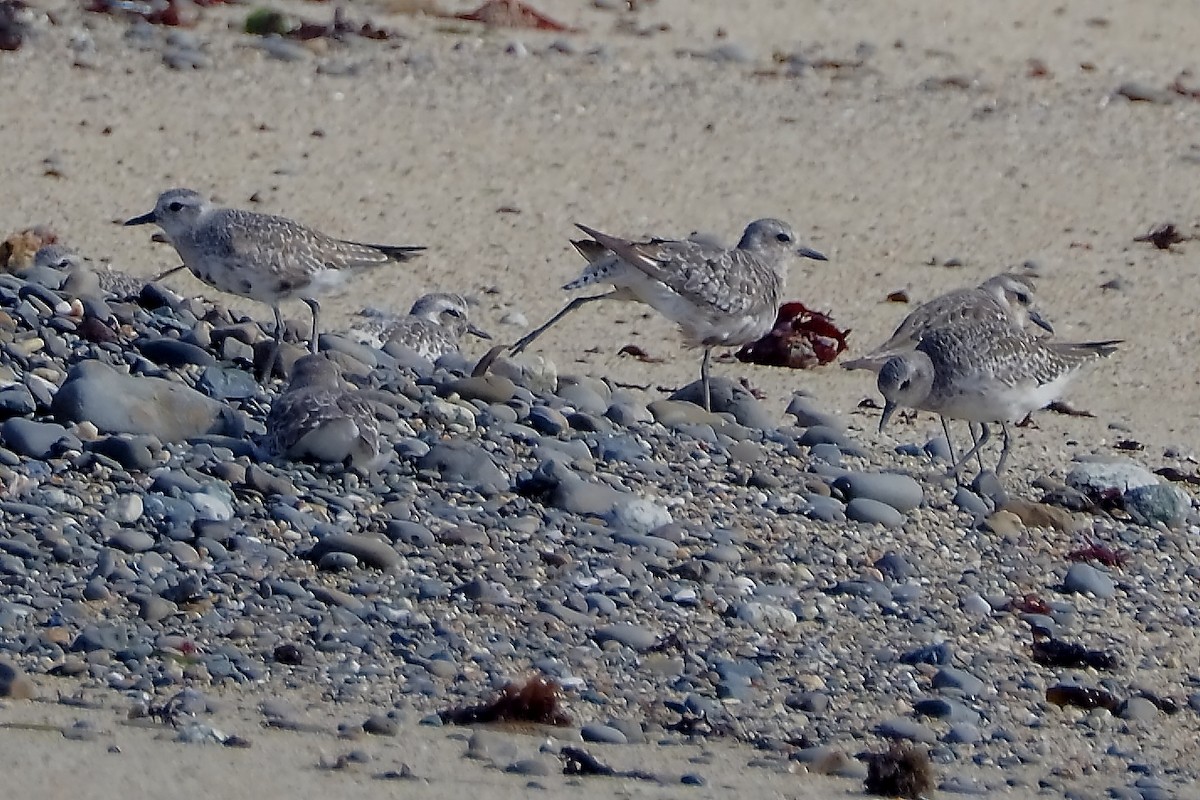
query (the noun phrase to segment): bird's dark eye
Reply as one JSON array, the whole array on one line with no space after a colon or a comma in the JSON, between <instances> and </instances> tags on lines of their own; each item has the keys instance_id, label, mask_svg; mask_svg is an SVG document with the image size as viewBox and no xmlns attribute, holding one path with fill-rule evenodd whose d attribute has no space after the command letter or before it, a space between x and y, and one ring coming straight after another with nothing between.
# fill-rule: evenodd
<instances>
[{"instance_id":1,"label":"bird's dark eye","mask_svg":"<svg viewBox=\"0 0 1200 800\"><path fill-rule=\"evenodd\" d=\"M454 317L462 317L463 315L459 309L451 308L445 312Z\"/></svg>"},{"instance_id":2,"label":"bird's dark eye","mask_svg":"<svg viewBox=\"0 0 1200 800\"><path fill-rule=\"evenodd\" d=\"M787 243L791 242L792 238L788 233L784 232L780 232L775 237L778 242L783 243Z\"/></svg>"},{"instance_id":3,"label":"bird's dark eye","mask_svg":"<svg viewBox=\"0 0 1200 800\"><path fill-rule=\"evenodd\" d=\"M184 207L183 203L177 201L173 201L168 204L168 210L172 212L177 212L181 211Z\"/></svg>"}]
</instances>

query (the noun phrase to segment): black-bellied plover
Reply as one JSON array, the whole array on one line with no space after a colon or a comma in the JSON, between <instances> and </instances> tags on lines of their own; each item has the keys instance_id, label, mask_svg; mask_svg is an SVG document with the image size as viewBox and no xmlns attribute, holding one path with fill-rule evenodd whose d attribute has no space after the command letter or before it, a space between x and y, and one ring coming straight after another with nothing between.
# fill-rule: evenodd
<instances>
[{"instance_id":1,"label":"black-bellied plover","mask_svg":"<svg viewBox=\"0 0 1200 800\"><path fill-rule=\"evenodd\" d=\"M917 307L905 317L886 342L860 358L842 362L842 367L849 370L866 369L877 372L891 356L913 349L926 331L960 323L979 322L996 319L1007 322L1013 331L1022 330L1029 321L1053 334L1053 328L1034 306L1034 285L1029 277L1008 273L1001 273L986 280L975 287L956 289L938 296Z\"/></svg>"},{"instance_id":2,"label":"black-bellied plover","mask_svg":"<svg viewBox=\"0 0 1200 800\"><path fill-rule=\"evenodd\" d=\"M131 274L109 268L93 267L79 254L66 245L55 244L43 246L34 254L33 268L48 268L57 270L66 274L63 290L69 295L75 297L102 297L106 295L121 298L135 297L141 292L147 281Z\"/></svg>"},{"instance_id":3,"label":"black-bellied plover","mask_svg":"<svg viewBox=\"0 0 1200 800\"><path fill-rule=\"evenodd\" d=\"M911 351L892 355L878 372L877 386L886 401L878 430L883 430L897 406L929 411L947 418L980 423L983 432L974 447L954 463L950 471L955 476L989 439L988 424L999 423L1003 436L1002 451L995 470L998 475L1005 467L1011 444L1008 423L1016 422L1057 400L1080 369L1088 363L1116 352L1119 340L1079 343L1063 343L1035 337L1024 331L1015 331L1003 321L992 319L951 325L926 331Z\"/></svg>"},{"instance_id":4,"label":"black-bellied plover","mask_svg":"<svg viewBox=\"0 0 1200 800\"><path fill-rule=\"evenodd\" d=\"M265 420L266 434L261 445L269 457L340 464L366 472L376 470L388 457L388 443L380 433L375 402L364 392L343 387L338 368L324 354L310 354L299 359L293 364L287 388L274 399Z\"/></svg>"},{"instance_id":5,"label":"black-bellied plover","mask_svg":"<svg viewBox=\"0 0 1200 800\"><path fill-rule=\"evenodd\" d=\"M429 293L417 299L406 316L365 309L351 327L351 336L361 342L380 349L391 342L404 346L431 362L435 361L442 356L459 350L462 337L469 334L485 339L492 339L489 334L470 321L468 303L461 295L450 293Z\"/></svg>"},{"instance_id":6,"label":"black-bellied plover","mask_svg":"<svg viewBox=\"0 0 1200 800\"><path fill-rule=\"evenodd\" d=\"M267 379L277 356L283 330L280 302L298 297L310 307L314 323L310 351L317 352L319 305L315 296L342 283L351 270L410 260L425 247L366 244L333 238L286 218L236 209L218 207L193 190L178 188L165 191L158 198L153 211L126 221L125 225L157 224L181 257L184 266L202 281L219 290L269 304L274 312L276 347L266 371Z\"/></svg>"},{"instance_id":7,"label":"black-bellied plover","mask_svg":"<svg viewBox=\"0 0 1200 800\"><path fill-rule=\"evenodd\" d=\"M727 250L709 241L652 239L641 243L608 235L583 225L576 225L592 238L571 242L589 263L579 278L562 287L569 291L593 285L613 285L612 292L575 298L544 324L515 343L511 352L519 353L566 314L590 302L602 299L643 302L679 325L687 344L704 348L701 373L705 409L711 409L709 366L713 346L738 346L757 340L773 327L786 279L788 257L797 255L823 261L827 258L813 249L798 246L790 225L775 219L762 219L749 223L736 247Z\"/></svg>"},{"instance_id":8,"label":"black-bellied plover","mask_svg":"<svg viewBox=\"0 0 1200 800\"><path fill-rule=\"evenodd\" d=\"M937 296L917 307L902 320L888 340L864 356L841 362L843 368L851 370L865 369L877 373L892 356L913 350L924 332L949 325L995 320L1005 323L1014 331L1021 331L1029 321L1053 334L1053 327L1038 311L1034 303L1034 283L1029 277L1010 273L1000 273L973 287L956 289ZM948 421L942 416L941 421L952 463L956 459ZM974 442L979 442L973 427L969 425Z\"/></svg>"}]
</instances>

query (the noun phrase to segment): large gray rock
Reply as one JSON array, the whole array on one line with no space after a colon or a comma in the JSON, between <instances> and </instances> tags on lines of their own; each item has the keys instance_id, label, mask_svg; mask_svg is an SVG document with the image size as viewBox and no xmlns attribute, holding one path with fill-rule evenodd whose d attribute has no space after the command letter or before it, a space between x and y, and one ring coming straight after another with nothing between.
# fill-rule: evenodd
<instances>
[{"instance_id":1,"label":"large gray rock","mask_svg":"<svg viewBox=\"0 0 1200 800\"><path fill-rule=\"evenodd\" d=\"M159 378L134 376L123 373L99 361L85 361L75 366L54 398L51 412L62 422L90 422L102 432L152 435L164 442L176 442L207 434L241 437L245 431L241 417L228 406L186 386Z\"/></svg>"}]
</instances>

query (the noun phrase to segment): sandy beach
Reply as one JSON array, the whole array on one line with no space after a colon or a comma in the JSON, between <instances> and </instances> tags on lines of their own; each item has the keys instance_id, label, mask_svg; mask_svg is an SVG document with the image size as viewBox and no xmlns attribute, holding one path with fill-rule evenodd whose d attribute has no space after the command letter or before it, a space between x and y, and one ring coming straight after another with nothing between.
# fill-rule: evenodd
<instances>
[{"instance_id":1,"label":"sandy beach","mask_svg":"<svg viewBox=\"0 0 1200 800\"><path fill-rule=\"evenodd\" d=\"M1011 481L1018 495L1047 474L1060 480L1080 454L1130 457L1152 470L1171 460L1193 470L1200 422L1192 313L1200 299L1191 240L1162 251L1133 239L1168 221L1189 237L1200 230L1195 188L1200 162L1200 16L1189 2L941 3L648 0L620 13L580 0L538 0L537 8L580 33L507 30L395 10L400 0L344 4L348 15L397 32L391 41L317 42L276 59L240 30L250 5L205 7L188 35L201 42L202 69L170 69L161 40L142 45L120 15L86 13L72 3L29 0L36 19L22 49L0 54L1 234L43 224L90 258L147 278L179 263L171 248L118 223L149 210L160 190L189 186L222 204L281 214L350 240L428 246L420 260L368 274L322 304L334 329L366 305L402 312L424 291L459 291L476 301L472 316L499 341L514 341L571 298L559 289L582 265L570 244L577 221L623 236L683 237L698 230L732 243L752 218L779 217L830 260L793 264L787 295L830 315L850 332L850 355L881 342L916 302L1012 268L1037 276L1037 300L1061 340L1121 339L1122 349L1074 383L1066 400L1092 417L1042 413L1016 434ZM862 796L862 780L753 766L761 754L729 739L675 746L602 746L597 755L619 767L707 776L706 785L506 773L493 762L463 758L471 730L426 727L409 711L396 738L338 739L336 724L366 716L369 703L332 703L311 686L286 690L322 733L262 729L256 705L278 685L216 690L214 725L252 740L250 750L178 744L165 726L127 724L127 697L95 686L96 709L62 706L45 698L71 694L77 681L34 675L44 699L0 704L0 758L13 797L153 797L196 794L304 798L344 792L374 798L412 791L442 798L475 791L490 797L580 796L832 798ZM700 352L683 349L673 326L643 306L596 303L567 318L531 348L566 373L609 378L648 402L697 378ZM799 391L882 451L935 434L937 421L927 415L875 435L878 411L858 405L876 394L872 376L831 365L803 372L723 362L713 374L749 380L776 416ZM1156 660L1146 674L1186 695L1197 674L1191 621L1172 632L1142 630L1131 605L1105 623L1160 655L1179 643L1175 661ZM1036 783L1050 767L1010 763L1027 780L987 797L1105 797L1116 767L1083 766L1040 794ZM1160 769L1195 774L1195 712L1186 710L1154 730ZM171 290L269 320L267 307L212 291L185 272L165 279ZM271 3L310 20L329 19L330 3ZM359 747L370 762L329 771L318 764ZM57 730L87 719L99 733L76 743ZM1019 541L1034 552L1067 548L1034 533ZM536 759L542 737L517 739L517 753ZM1196 538L1182 533L1176 556L1190 564ZM417 782L376 779L409 764ZM618 353L630 343L660 362L645 363ZM1078 741L1102 762L1107 739ZM446 11L470 10L457 0L438 0ZM1112 445L1128 439L1142 448L1118 453ZM906 304L886 300L901 289L912 299Z\"/></svg>"}]
</instances>

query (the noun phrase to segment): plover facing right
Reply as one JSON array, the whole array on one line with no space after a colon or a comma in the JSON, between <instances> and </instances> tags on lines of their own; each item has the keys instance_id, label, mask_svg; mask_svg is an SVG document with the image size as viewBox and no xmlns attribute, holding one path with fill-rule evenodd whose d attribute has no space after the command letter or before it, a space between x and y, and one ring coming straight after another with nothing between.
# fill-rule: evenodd
<instances>
[{"instance_id":1,"label":"plover facing right","mask_svg":"<svg viewBox=\"0 0 1200 800\"><path fill-rule=\"evenodd\" d=\"M903 406L932 412L946 418L962 419L982 424L982 433L977 443L950 468L955 476L989 439L988 424L999 423L1004 440L995 473L1003 472L1011 446L1008 423L1016 422L1058 399L1070 382L1086 364L1116 352L1119 340L1082 343L1064 343L1042 340L1024 332L1016 332L998 320L949 325L925 332L913 350L890 357L879 371L876 385L886 400L878 429L883 430L896 408Z\"/></svg>"},{"instance_id":2,"label":"plover facing right","mask_svg":"<svg viewBox=\"0 0 1200 800\"><path fill-rule=\"evenodd\" d=\"M786 279L787 261L796 255L823 261L827 258L813 249L798 246L790 225L776 219L760 219L748 225L736 247L727 250L711 241L652 239L641 243L618 238L583 225L577 226L592 238L571 242L589 263L579 278L563 286L567 291L604 283L615 287L608 293L575 298L547 322L517 342L511 352L519 353L562 317L583 305L601 299L643 302L679 325L687 344L703 348L701 376L705 409L711 410L709 366L713 346L738 346L757 340L773 327Z\"/></svg>"},{"instance_id":3,"label":"plover facing right","mask_svg":"<svg viewBox=\"0 0 1200 800\"><path fill-rule=\"evenodd\" d=\"M317 351L319 305L316 296L344 282L351 271L392 262L406 262L426 248L420 247L365 244L333 238L287 218L216 206L191 189L172 189L161 193L152 212L126 220L125 225L157 224L189 270L202 281L219 290L269 304L274 312L276 348L265 373L268 379L282 339L281 302L295 297L304 301L312 310L313 332L310 347L313 354Z\"/></svg>"},{"instance_id":4,"label":"plover facing right","mask_svg":"<svg viewBox=\"0 0 1200 800\"><path fill-rule=\"evenodd\" d=\"M429 293L417 299L406 316L367 310L361 311L361 319L352 326L351 335L359 341L379 349L392 342L406 347L432 363L442 356L459 350L462 337L467 333L483 339L492 339L489 334L470 321L468 303L461 295L449 293Z\"/></svg>"}]
</instances>

